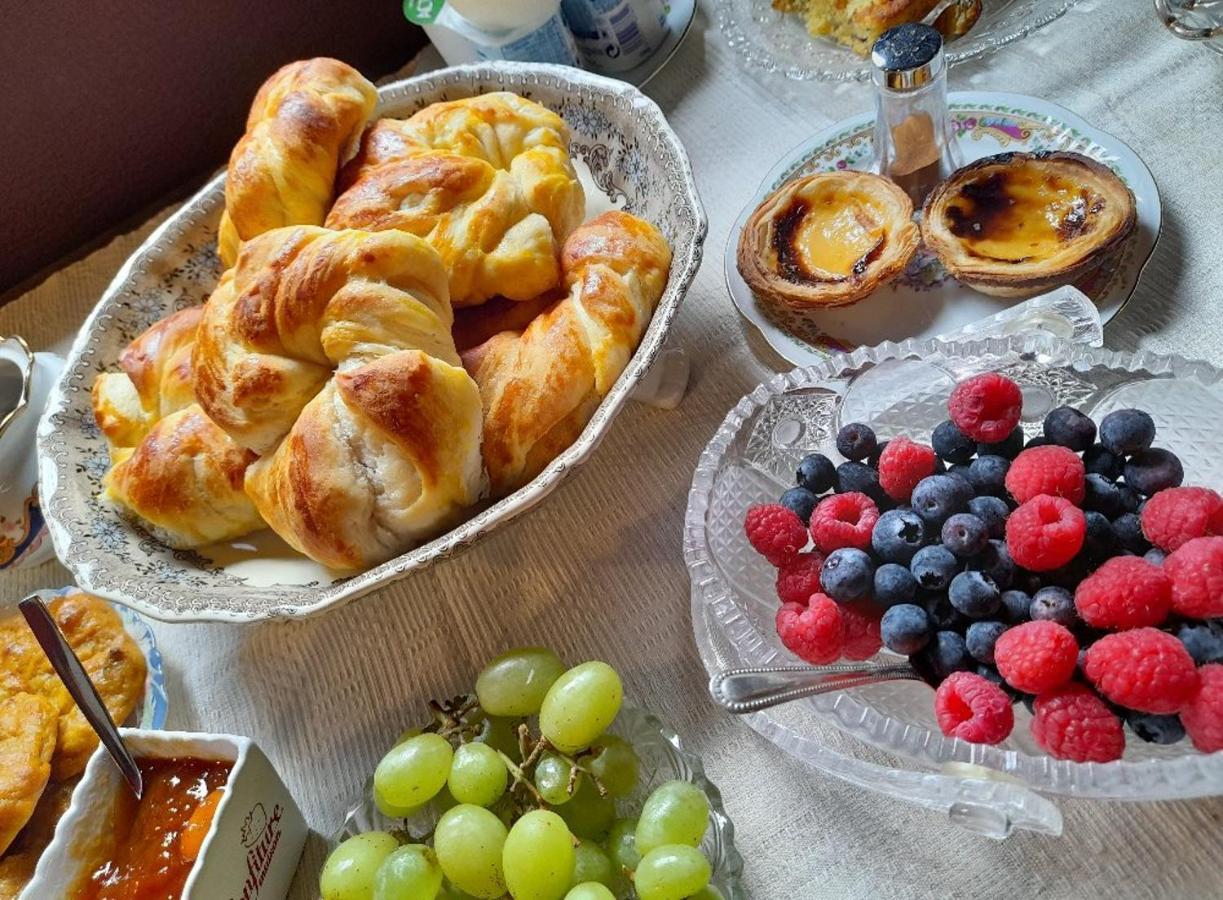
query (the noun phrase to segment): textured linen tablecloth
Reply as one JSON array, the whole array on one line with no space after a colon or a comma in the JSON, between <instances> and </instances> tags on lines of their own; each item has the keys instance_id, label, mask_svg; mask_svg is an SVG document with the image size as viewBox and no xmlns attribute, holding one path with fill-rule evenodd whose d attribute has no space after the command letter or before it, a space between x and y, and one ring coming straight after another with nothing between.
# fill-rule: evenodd
<instances>
[{"instance_id":1,"label":"textured linen tablecloth","mask_svg":"<svg viewBox=\"0 0 1223 900\"><path fill-rule=\"evenodd\" d=\"M425 701L469 686L481 661L511 644L549 643L571 661L599 657L619 668L633 701L663 715L702 758L724 797L746 865L743 883L753 898L862 897L1223 896L1223 871L1219 866L1221 800L1133 804L1057 800L1065 815L1065 835L1058 840L1021 833L1000 844L963 832L936 815L853 787L796 762L709 702L690 627L688 580L681 553L681 525L694 462L730 406L774 370L789 367L769 352L733 310L724 285L722 256L731 222L779 156L806 136L873 103L869 86L782 82L742 69L717 30L709 0L702 1L694 27L677 55L646 89L664 110L690 153L711 225L705 260L673 330L673 344L688 349L694 369L687 399L672 413L629 404L595 456L536 511L441 564L329 614L301 623L256 625L157 625L170 693L170 727L250 734L267 750L316 832L305 852L293 896L313 897L325 844L380 756L403 727L420 719ZM1164 204L1163 234L1132 302L1105 331L1109 347L1174 352L1223 364L1219 304L1223 297L1223 183L1219 137L1223 58L1163 33L1146 0L1094 0L1027 39L951 71L951 88L1016 91L1056 101L1129 143L1153 170ZM0 334L21 333L37 348L64 349L113 274L165 213L60 271L0 312ZM51 564L0 577L5 593L67 583L65 570Z\"/></svg>"}]
</instances>

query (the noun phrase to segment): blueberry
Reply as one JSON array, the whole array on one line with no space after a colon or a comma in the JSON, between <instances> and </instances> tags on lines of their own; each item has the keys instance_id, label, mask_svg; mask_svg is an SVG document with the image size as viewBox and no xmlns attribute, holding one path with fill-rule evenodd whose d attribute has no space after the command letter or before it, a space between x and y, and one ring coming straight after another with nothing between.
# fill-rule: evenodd
<instances>
[{"instance_id":1,"label":"blueberry","mask_svg":"<svg viewBox=\"0 0 1223 900\"><path fill-rule=\"evenodd\" d=\"M937 593L925 597L923 605L930 620L937 629L963 631L969 622L951 603L946 593Z\"/></svg>"},{"instance_id":2,"label":"blueberry","mask_svg":"<svg viewBox=\"0 0 1223 900\"><path fill-rule=\"evenodd\" d=\"M813 510L818 502L816 495L801 487L796 487L788 490L782 494L779 503L794 512L805 524L809 522Z\"/></svg>"},{"instance_id":3,"label":"blueberry","mask_svg":"<svg viewBox=\"0 0 1223 900\"><path fill-rule=\"evenodd\" d=\"M939 591L946 588L959 570L960 564L954 555L944 547L936 545L922 548L915 554L910 563L910 569L920 587L926 590Z\"/></svg>"},{"instance_id":4,"label":"blueberry","mask_svg":"<svg viewBox=\"0 0 1223 900\"><path fill-rule=\"evenodd\" d=\"M887 562L908 564L916 552L925 543L926 535L925 525L920 517L910 509L905 510L895 509L883 513L875 524L871 538L872 549L881 559Z\"/></svg>"},{"instance_id":5,"label":"blueberry","mask_svg":"<svg viewBox=\"0 0 1223 900\"><path fill-rule=\"evenodd\" d=\"M1033 694L1025 694L1021 693L1020 698L1024 706L1027 710L1029 714L1035 715L1034 704L1037 697Z\"/></svg>"},{"instance_id":6,"label":"blueberry","mask_svg":"<svg viewBox=\"0 0 1223 900\"><path fill-rule=\"evenodd\" d=\"M1072 590L1089 574L1094 567L1087 554L1081 552L1065 565L1057 569L1042 573L1042 579L1045 584L1060 586Z\"/></svg>"},{"instance_id":7,"label":"blueberry","mask_svg":"<svg viewBox=\"0 0 1223 900\"><path fill-rule=\"evenodd\" d=\"M1185 624L1180 627L1176 634L1197 665L1223 662L1223 624L1216 620L1208 622Z\"/></svg>"},{"instance_id":8,"label":"blueberry","mask_svg":"<svg viewBox=\"0 0 1223 900\"><path fill-rule=\"evenodd\" d=\"M1115 481L1123 475L1124 459L1106 448L1101 444L1096 443L1083 452L1083 460L1086 472L1098 474Z\"/></svg>"},{"instance_id":9,"label":"blueberry","mask_svg":"<svg viewBox=\"0 0 1223 900\"><path fill-rule=\"evenodd\" d=\"M914 489L911 500L913 508L928 525L940 526L951 515L964 509L972 495L971 487L967 487L962 481L950 473L945 475L931 475L918 482Z\"/></svg>"},{"instance_id":10,"label":"blueberry","mask_svg":"<svg viewBox=\"0 0 1223 900\"><path fill-rule=\"evenodd\" d=\"M1090 511L1085 514L1086 522L1086 531L1083 547L1084 551L1095 560L1101 561L1115 554L1117 547L1117 537L1114 531L1112 524L1106 516L1099 512Z\"/></svg>"},{"instance_id":11,"label":"blueberry","mask_svg":"<svg viewBox=\"0 0 1223 900\"><path fill-rule=\"evenodd\" d=\"M1073 595L1065 588L1054 586L1042 587L1033 597L1030 606L1030 616L1032 620L1043 620L1052 621L1069 628L1075 624L1077 619Z\"/></svg>"},{"instance_id":12,"label":"blueberry","mask_svg":"<svg viewBox=\"0 0 1223 900\"><path fill-rule=\"evenodd\" d=\"M966 571L955 575L949 587L948 596L952 605L957 610L969 618L980 619L994 614L1000 607L1000 592L994 581L985 573L977 571Z\"/></svg>"},{"instance_id":13,"label":"blueberry","mask_svg":"<svg viewBox=\"0 0 1223 900\"><path fill-rule=\"evenodd\" d=\"M897 653L908 656L919 652L928 644L933 634L933 628L925 612L921 607L906 602L892 607L885 611L880 622L880 636L884 646Z\"/></svg>"},{"instance_id":14,"label":"blueberry","mask_svg":"<svg viewBox=\"0 0 1223 900\"><path fill-rule=\"evenodd\" d=\"M1002 590L1009 588L1014 580L1015 572L1015 565L1010 556L1005 541L991 539L982 552L968 560L966 568L970 571L979 571L986 575Z\"/></svg>"},{"instance_id":15,"label":"blueberry","mask_svg":"<svg viewBox=\"0 0 1223 900\"><path fill-rule=\"evenodd\" d=\"M971 513L957 513L948 518L941 528L941 541L955 556L963 558L973 556L982 551L988 543L989 533L985 522Z\"/></svg>"},{"instance_id":16,"label":"blueberry","mask_svg":"<svg viewBox=\"0 0 1223 900\"><path fill-rule=\"evenodd\" d=\"M827 558L822 566L820 580L825 594L838 603L849 603L869 597L873 588L874 574L874 566L870 558L864 551L854 548L844 548L833 551Z\"/></svg>"},{"instance_id":17,"label":"blueberry","mask_svg":"<svg viewBox=\"0 0 1223 900\"><path fill-rule=\"evenodd\" d=\"M936 454L948 463L968 463L976 452L976 442L969 438L949 419L937 425L932 434L932 446Z\"/></svg>"},{"instance_id":18,"label":"blueberry","mask_svg":"<svg viewBox=\"0 0 1223 900\"><path fill-rule=\"evenodd\" d=\"M862 423L853 423L843 426L838 432L835 443L838 451L846 460L859 461L867 459L875 450L877 446L877 439L873 430L868 426Z\"/></svg>"},{"instance_id":19,"label":"blueberry","mask_svg":"<svg viewBox=\"0 0 1223 900\"><path fill-rule=\"evenodd\" d=\"M879 442L866 461L870 467L877 469L883 452L889 443L889 441L885 440Z\"/></svg>"},{"instance_id":20,"label":"blueberry","mask_svg":"<svg viewBox=\"0 0 1223 900\"><path fill-rule=\"evenodd\" d=\"M1181 485L1184 477L1183 467L1178 457L1170 451L1159 448L1152 448L1140 452L1132 457L1126 462L1124 470L1125 480L1127 484L1142 494L1150 496L1164 489Z\"/></svg>"},{"instance_id":21,"label":"blueberry","mask_svg":"<svg viewBox=\"0 0 1223 900\"><path fill-rule=\"evenodd\" d=\"M1010 511L1005 501L997 497L985 495L971 499L968 504L968 510L985 524L989 538L1003 538L1005 533L1005 523Z\"/></svg>"},{"instance_id":22,"label":"blueberry","mask_svg":"<svg viewBox=\"0 0 1223 900\"><path fill-rule=\"evenodd\" d=\"M875 570L874 581L874 599L877 604L884 607L891 607L901 604L911 604L916 597L917 583L909 569L897 563L884 563Z\"/></svg>"},{"instance_id":23,"label":"blueberry","mask_svg":"<svg viewBox=\"0 0 1223 900\"><path fill-rule=\"evenodd\" d=\"M948 466L942 458L935 456L934 466L932 474L945 474L948 470Z\"/></svg>"},{"instance_id":24,"label":"blueberry","mask_svg":"<svg viewBox=\"0 0 1223 900\"><path fill-rule=\"evenodd\" d=\"M815 453L806 456L799 462L796 474L796 481L797 485L817 495L823 494L831 489L836 481L836 469L833 463L824 454Z\"/></svg>"},{"instance_id":25,"label":"blueberry","mask_svg":"<svg viewBox=\"0 0 1223 900\"><path fill-rule=\"evenodd\" d=\"M999 456L1009 460L1015 458L1024 447L1025 440L1022 428L1016 427L1009 435L1000 442L986 443L978 443L977 452L979 456Z\"/></svg>"},{"instance_id":26,"label":"blueberry","mask_svg":"<svg viewBox=\"0 0 1223 900\"><path fill-rule=\"evenodd\" d=\"M1001 688L1006 693L1013 703L1017 701L1022 695L1007 684L995 667L991 665L982 664L977 666L975 671L979 676Z\"/></svg>"},{"instance_id":27,"label":"blueberry","mask_svg":"<svg viewBox=\"0 0 1223 900\"><path fill-rule=\"evenodd\" d=\"M1167 554L1162 550L1158 548L1152 548L1143 555L1144 560L1154 565L1162 566Z\"/></svg>"},{"instance_id":28,"label":"blueberry","mask_svg":"<svg viewBox=\"0 0 1223 900\"><path fill-rule=\"evenodd\" d=\"M1006 590L1001 595L1002 611L1005 619L1008 623L1017 624L1028 621L1030 617L1031 598L1028 593L1018 590Z\"/></svg>"},{"instance_id":29,"label":"blueberry","mask_svg":"<svg viewBox=\"0 0 1223 900\"><path fill-rule=\"evenodd\" d=\"M1140 494L1131 486L1125 483L1121 483L1117 485L1121 500L1121 505L1124 512L1136 513L1140 511L1141 507L1145 502Z\"/></svg>"},{"instance_id":30,"label":"blueberry","mask_svg":"<svg viewBox=\"0 0 1223 900\"><path fill-rule=\"evenodd\" d=\"M877 471L863 463L850 461L839 465L836 470L836 493L860 492L867 495L878 504L887 502L888 498L880 486Z\"/></svg>"},{"instance_id":31,"label":"blueberry","mask_svg":"<svg viewBox=\"0 0 1223 900\"><path fill-rule=\"evenodd\" d=\"M1008 626L998 621L978 621L969 625L966 634L966 646L969 653L978 662L992 665L994 661L994 648L998 639Z\"/></svg>"},{"instance_id":32,"label":"blueberry","mask_svg":"<svg viewBox=\"0 0 1223 900\"><path fill-rule=\"evenodd\" d=\"M1029 439L1024 445L1024 449L1029 449L1034 447L1050 445L1054 442L1051 441L1042 434L1040 434Z\"/></svg>"},{"instance_id":33,"label":"blueberry","mask_svg":"<svg viewBox=\"0 0 1223 900\"><path fill-rule=\"evenodd\" d=\"M1135 409L1115 410L1104 417L1099 426L1099 442L1107 449L1120 456L1130 456L1146 450L1152 445L1156 430L1154 422L1150 415L1143 411Z\"/></svg>"},{"instance_id":34,"label":"blueberry","mask_svg":"<svg viewBox=\"0 0 1223 900\"><path fill-rule=\"evenodd\" d=\"M973 662L967 651L965 640L961 635L953 631L938 631L931 642L918 654L919 659L915 661L915 667L919 670L933 676L933 680L940 681L957 671L972 670Z\"/></svg>"},{"instance_id":35,"label":"blueberry","mask_svg":"<svg viewBox=\"0 0 1223 900\"><path fill-rule=\"evenodd\" d=\"M1065 447L1077 452L1083 452L1092 445L1096 437L1096 425L1090 418L1078 410L1068 406L1061 406L1050 411L1044 419L1043 428L1044 435L1051 443Z\"/></svg>"},{"instance_id":36,"label":"blueberry","mask_svg":"<svg viewBox=\"0 0 1223 900\"><path fill-rule=\"evenodd\" d=\"M1164 745L1176 743L1185 737L1185 729L1178 715L1161 715L1125 710L1125 720L1137 737L1146 742Z\"/></svg>"},{"instance_id":37,"label":"blueberry","mask_svg":"<svg viewBox=\"0 0 1223 900\"><path fill-rule=\"evenodd\" d=\"M1116 518L1112 523L1112 529L1118 546L1125 550L1138 554L1143 554L1150 550L1151 546L1142 529L1140 517L1136 513L1128 512Z\"/></svg>"},{"instance_id":38,"label":"blueberry","mask_svg":"<svg viewBox=\"0 0 1223 900\"><path fill-rule=\"evenodd\" d=\"M1005 480L1010 464L1010 460L998 455L983 455L974 460L969 467L969 477L974 487L976 492L998 496L1004 495L1006 491Z\"/></svg>"},{"instance_id":39,"label":"blueberry","mask_svg":"<svg viewBox=\"0 0 1223 900\"><path fill-rule=\"evenodd\" d=\"M1082 506L1085 510L1091 510L1102 513L1110 519L1114 518L1124 512L1124 505L1120 487L1100 474L1090 473L1085 476L1085 494Z\"/></svg>"}]
</instances>

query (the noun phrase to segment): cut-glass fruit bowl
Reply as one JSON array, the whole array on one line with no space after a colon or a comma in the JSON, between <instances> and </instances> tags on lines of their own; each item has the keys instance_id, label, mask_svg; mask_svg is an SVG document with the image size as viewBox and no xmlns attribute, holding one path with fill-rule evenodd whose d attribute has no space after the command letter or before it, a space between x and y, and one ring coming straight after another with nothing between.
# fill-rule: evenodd
<instances>
[{"instance_id":1,"label":"cut-glass fruit bowl","mask_svg":"<svg viewBox=\"0 0 1223 900\"><path fill-rule=\"evenodd\" d=\"M833 440L842 423L869 422L881 440L904 434L923 441L946 415L946 400L958 380L986 371L999 371L1021 384L1025 398L1022 426L1029 437L1038 432L1048 410L1070 404L1098 420L1113 409L1136 407L1149 411L1157 425L1156 444L1178 453L1185 467L1185 483L1223 488L1223 458L1216 441L1223 418L1223 373L1210 365L1177 357L1112 352L1057 338L1035 327L1004 337L882 344L777 376L747 395L732 409L700 458L689 497L684 545L691 578L693 627L700 654L711 675L737 667L800 664L781 644L775 632L775 570L748 545L742 526L750 505L772 502L792 484L797 461L816 450L838 459ZM1036 745L1029 732L1030 714L1017 703L1014 733L999 746L976 745L944 736L935 722L932 689L920 682L898 680L822 695L744 716L752 727L794 756L863 787L943 811L964 827L999 838L1020 827L1058 835L1063 823L1050 795L1129 800L1184 798L1223 793L1223 752L1204 756L1186 740L1168 747L1143 742L1126 729L1127 746L1123 759L1108 764L1083 764L1051 758ZM898 659L884 650L880 661Z\"/></svg>"}]
</instances>

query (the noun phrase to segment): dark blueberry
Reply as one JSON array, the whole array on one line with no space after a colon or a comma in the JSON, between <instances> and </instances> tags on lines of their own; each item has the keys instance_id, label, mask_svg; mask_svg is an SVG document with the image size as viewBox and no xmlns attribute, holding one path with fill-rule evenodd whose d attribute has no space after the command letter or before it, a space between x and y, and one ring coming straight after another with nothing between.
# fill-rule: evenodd
<instances>
[{"instance_id":1,"label":"dark blueberry","mask_svg":"<svg viewBox=\"0 0 1223 900\"><path fill-rule=\"evenodd\" d=\"M1035 715L1034 704L1037 696L1033 694L1021 694L1020 698L1024 706L1030 714Z\"/></svg>"},{"instance_id":2,"label":"dark blueberry","mask_svg":"<svg viewBox=\"0 0 1223 900\"><path fill-rule=\"evenodd\" d=\"M873 430L868 426L862 423L852 423L844 426L838 432L835 443L838 451L846 460L859 461L869 458L877 446L877 439Z\"/></svg>"},{"instance_id":3,"label":"dark blueberry","mask_svg":"<svg viewBox=\"0 0 1223 900\"><path fill-rule=\"evenodd\" d=\"M896 563L884 563L875 570L874 581L874 599L877 604L884 607L890 607L900 604L910 604L916 599L917 585L916 580L908 568Z\"/></svg>"},{"instance_id":4,"label":"dark blueberry","mask_svg":"<svg viewBox=\"0 0 1223 900\"><path fill-rule=\"evenodd\" d=\"M1074 590L1081 581L1091 572L1094 567L1088 556L1081 552L1068 563L1060 568L1042 573L1042 579L1045 585L1054 585Z\"/></svg>"},{"instance_id":5,"label":"dark blueberry","mask_svg":"<svg viewBox=\"0 0 1223 900\"><path fill-rule=\"evenodd\" d=\"M825 594L838 603L849 603L868 598L873 590L874 566L869 556L864 551L854 548L844 548L833 551L826 559L821 570L820 582Z\"/></svg>"},{"instance_id":6,"label":"dark blueberry","mask_svg":"<svg viewBox=\"0 0 1223 900\"><path fill-rule=\"evenodd\" d=\"M1029 439L1024 445L1024 449L1029 449L1034 447L1045 446L1054 443L1047 438L1042 433Z\"/></svg>"},{"instance_id":7,"label":"dark blueberry","mask_svg":"<svg viewBox=\"0 0 1223 900\"><path fill-rule=\"evenodd\" d=\"M1067 406L1060 406L1048 413L1043 424L1044 435L1051 443L1066 447L1076 452L1082 452L1091 447L1096 437L1096 425L1090 418L1078 410Z\"/></svg>"},{"instance_id":8,"label":"dark blueberry","mask_svg":"<svg viewBox=\"0 0 1223 900\"><path fill-rule=\"evenodd\" d=\"M1076 660L1076 671L1079 677L1086 680L1086 663L1088 646L1080 646Z\"/></svg>"},{"instance_id":9,"label":"dark blueberry","mask_svg":"<svg viewBox=\"0 0 1223 900\"><path fill-rule=\"evenodd\" d=\"M958 573L953 579L948 590L948 596L952 605L957 610L969 618L980 619L995 614L1001 606L999 588L988 575L974 570Z\"/></svg>"},{"instance_id":10,"label":"dark blueberry","mask_svg":"<svg viewBox=\"0 0 1223 900\"><path fill-rule=\"evenodd\" d=\"M878 468L880 459L883 452L889 443L888 440L878 442L875 448L866 461L868 465L876 469Z\"/></svg>"},{"instance_id":11,"label":"dark blueberry","mask_svg":"<svg viewBox=\"0 0 1223 900\"><path fill-rule=\"evenodd\" d=\"M788 490L781 495L780 504L795 512L804 523L809 523L811 514L818 502L817 496L805 488L797 487Z\"/></svg>"},{"instance_id":12,"label":"dark blueberry","mask_svg":"<svg viewBox=\"0 0 1223 900\"><path fill-rule=\"evenodd\" d=\"M1012 624L1018 624L1029 620L1030 616L1031 596L1025 592L1018 590L1006 590L1001 595L1002 609L1005 620Z\"/></svg>"},{"instance_id":13,"label":"dark blueberry","mask_svg":"<svg viewBox=\"0 0 1223 900\"><path fill-rule=\"evenodd\" d=\"M836 482L836 468L830 459L821 453L814 453L803 458L798 465L796 475L796 481L797 485L817 495L823 494L831 489Z\"/></svg>"},{"instance_id":14,"label":"dark blueberry","mask_svg":"<svg viewBox=\"0 0 1223 900\"><path fill-rule=\"evenodd\" d=\"M1004 495L1006 491L1005 480L1010 464L1010 460L998 455L985 455L979 457L972 462L969 468L969 477L974 487L976 492L998 496Z\"/></svg>"},{"instance_id":15,"label":"dark blueberry","mask_svg":"<svg viewBox=\"0 0 1223 900\"><path fill-rule=\"evenodd\" d=\"M1122 548L1137 554L1144 554L1152 547L1143 532L1140 518L1136 513L1128 512L1115 519L1112 523L1112 529L1118 545Z\"/></svg>"},{"instance_id":16,"label":"dark blueberry","mask_svg":"<svg viewBox=\"0 0 1223 900\"><path fill-rule=\"evenodd\" d=\"M986 575L1002 590L1009 588L1013 582L1016 568L1004 540L990 540L982 552L968 560L966 568L971 571L979 571Z\"/></svg>"},{"instance_id":17,"label":"dark blueberry","mask_svg":"<svg viewBox=\"0 0 1223 900\"><path fill-rule=\"evenodd\" d=\"M1143 495L1150 496L1164 489L1181 485L1184 477L1183 467L1178 457L1170 451L1160 448L1151 448L1136 454L1127 461L1124 468L1125 482Z\"/></svg>"},{"instance_id":18,"label":"dark blueberry","mask_svg":"<svg viewBox=\"0 0 1223 900\"><path fill-rule=\"evenodd\" d=\"M938 682L957 671L971 670L975 666L967 651L964 637L953 631L938 631L933 639L918 655L922 660L917 666L918 670L930 672Z\"/></svg>"},{"instance_id":19,"label":"dark blueberry","mask_svg":"<svg viewBox=\"0 0 1223 900\"><path fill-rule=\"evenodd\" d=\"M1094 473L1088 473L1085 479L1085 495L1082 505L1084 509L1102 513L1109 519L1115 518L1125 511L1120 488L1113 482L1101 475Z\"/></svg>"},{"instance_id":20,"label":"dark blueberry","mask_svg":"<svg viewBox=\"0 0 1223 900\"><path fill-rule=\"evenodd\" d=\"M892 607L885 611L880 622L880 638L887 648L897 653L908 656L919 652L929 643L934 631L926 612L921 607L911 604L903 603Z\"/></svg>"},{"instance_id":21,"label":"dark blueberry","mask_svg":"<svg viewBox=\"0 0 1223 900\"><path fill-rule=\"evenodd\" d=\"M1030 606L1030 616L1032 620L1046 620L1055 622L1069 628L1077 623L1077 618L1073 595L1069 590L1056 586L1042 587L1033 597Z\"/></svg>"},{"instance_id":22,"label":"dark blueberry","mask_svg":"<svg viewBox=\"0 0 1223 900\"><path fill-rule=\"evenodd\" d=\"M976 493L969 474L970 464L952 464L944 473L958 480L961 484L962 489L968 497Z\"/></svg>"},{"instance_id":23,"label":"dark blueberry","mask_svg":"<svg viewBox=\"0 0 1223 900\"><path fill-rule=\"evenodd\" d=\"M1008 696L1013 704L1018 701L1022 695L1005 682L1005 680L993 665L982 664L977 666L975 671L979 676L1001 688Z\"/></svg>"},{"instance_id":24,"label":"dark blueberry","mask_svg":"<svg viewBox=\"0 0 1223 900\"><path fill-rule=\"evenodd\" d=\"M926 528L921 518L911 510L894 509L883 513L875 524L871 538L872 548L881 559L887 562L902 563L907 565L926 540Z\"/></svg>"},{"instance_id":25,"label":"dark blueberry","mask_svg":"<svg viewBox=\"0 0 1223 900\"><path fill-rule=\"evenodd\" d=\"M970 655L980 663L994 664L994 648L998 639L1008 626L999 621L978 621L969 625L966 632L966 646Z\"/></svg>"},{"instance_id":26,"label":"dark blueberry","mask_svg":"<svg viewBox=\"0 0 1223 900\"><path fill-rule=\"evenodd\" d=\"M1136 513L1140 511L1141 507L1145 501L1135 488L1125 483L1121 483L1117 485L1120 493L1122 507L1125 512Z\"/></svg>"},{"instance_id":27,"label":"dark blueberry","mask_svg":"<svg viewBox=\"0 0 1223 900\"><path fill-rule=\"evenodd\" d=\"M911 500L913 508L927 524L941 527L942 523L951 515L964 509L972 495L971 488L950 473L945 475L932 475L920 480L914 489Z\"/></svg>"},{"instance_id":28,"label":"dark blueberry","mask_svg":"<svg viewBox=\"0 0 1223 900\"><path fill-rule=\"evenodd\" d=\"M1005 523L1010 511L1005 501L997 497L985 495L971 499L968 504L968 511L982 521L986 526L989 537L996 538L1003 538L1005 533Z\"/></svg>"},{"instance_id":29,"label":"dark blueberry","mask_svg":"<svg viewBox=\"0 0 1223 900\"><path fill-rule=\"evenodd\" d=\"M999 442L987 443L978 443L977 448L978 456L1000 456L1006 459L1013 459L1024 447L1025 438L1021 427L1016 427L1005 439Z\"/></svg>"},{"instance_id":30,"label":"dark blueberry","mask_svg":"<svg viewBox=\"0 0 1223 900\"><path fill-rule=\"evenodd\" d=\"M1086 472L1098 474L1115 481L1123 475L1124 459L1106 448L1101 444L1095 444L1083 452L1083 460Z\"/></svg>"},{"instance_id":31,"label":"dark blueberry","mask_svg":"<svg viewBox=\"0 0 1223 900\"><path fill-rule=\"evenodd\" d=\"M1223 662L1223 623L1215 620L1207 622L1184 624L1177 630L1177 636L1197 665Z\"/></svg>"},{"instance_id":32,"label":"dark blueberry","mask_svg":"<svg viewBox=\"0 0 1223 900\"><path fill-rule=\"evenodd\" d=\"M1154 422L1150 415L1143 411L1135 409L1124 409L1114 411L1105 416L1100 423L1099 432L1100 443L1111 452L1120 456L1134 455L1151 447L1156 431Z\"/></svg>"},{"instance_id":33,"label":"dark blueberry","mask_svg":"<svg viewBox=\"0 0 1223 900\"><path fill-rule=\"evenodd\" d=\"M948 463L968 463L976 453L976 442L969 438L950 420L946 420L936 427L932 434L932 446L936 454Z\"/></svg>"},{"instance_id":34,"label":"dark blueberry","mask_svg":"<svg viewBox=\"0 0 1223 900\"><path fill-rule=\"evenodd\" d=\"M1158 566L1162 566L1167 555L1166 552L1158 548L1152 548L1143 555L1144 560Z\"/></svg>"},{"instance_id":35,"label":"dark blueberry","mask_svg":"<svg viewBox=\"0 0 1223 900\"><path fill-rule=\"evenodd\" d=\"M836 470L836 493L860 492L867 495L878 504L889 501L886 495L883 491L879 483L877 470L873 469L861 462L846 462L838 466Z\"/></svg>"},{"instance_id":36,"label":"dark blueberry","mask_svg":"<svg viewBox=\"0 0 1223 900\"><path fill-rule=\"evenodd\" d=\"M1086 531L1083 547L1084 551L1094 559L1102 561L1113 555L1117 548L1117 536L1114 531L1112 524L1104 514L1094 511L1090 511L1085 514L1086 522Z\"/></svg>"},{"instance_id":37,"label":"dark blueberry","mask_svg":"<svg viewBox=\"0 0 1223 900\"><path fill-rule=\"evenodd\" d=\"M941 528L941 542L957 557L966 558L980 553L988 543L989 531L984 521L970 513L957 513L948 518Z\"/></svg>"},{"instance_id":38,"label":"dark blueberry","mask_svg":"<svg viewBox=\"0 0 1223 900\"><path fill-rule=\"evenodd\" d=\"M938 593L925 598L923 605L930 620L936 629L963 631L969 622L961 613L952 606L948 597L945 593Z\"/></svg>"},{"instance_id":39,"label":"dark blueberry","mask_svg":"<svg viewBox=\"0 0 1223 900\"><path fill-rule=\"evenodd\" d=\"M1178 715L1161 715L1125 710L1125 720L1133 732L1143 741L1163 745L1173 744L1183 739L1186 731Z\"/></svg>"},{"instance_id":40,"label":"dark blueberry","mask_svg":"<svg viewBox=\"0 0 1223 900\"><path fill-rule=\"evenodd\" d=\"M936 456L934 463L933 474L944 474L949 470L944 460Z\"/></svg>"},{"instance_id":41,"label":"dark blueberry","mask_svg":"<svg viewBox=\"0 0 1223 900\"><path fill-rule=\"evenodd\" d=\"M959 570L960 564L954 555L944 547L936 545L922 548L914 555L910 563L910 569L920 587L926 590L940 591L946 588Z\"/></svg>"}]
</instances>

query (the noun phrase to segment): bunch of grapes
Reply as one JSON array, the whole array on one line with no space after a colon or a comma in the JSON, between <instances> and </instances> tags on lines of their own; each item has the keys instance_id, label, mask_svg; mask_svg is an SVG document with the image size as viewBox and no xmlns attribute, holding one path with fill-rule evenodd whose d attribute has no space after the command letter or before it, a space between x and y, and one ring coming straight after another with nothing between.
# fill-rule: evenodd
<instances>
[{"instance_id":1,"label":"bunch of grapes","mask_svg":"<svg viewBox=\"0 0 1223 900\"><path fill-rule=\"evenodd\" d=\"M686 781L669 781L655 788L638 811L627 808L639 781L639 757L630 743L608 732L620 710L623 694L620 678L608 664L593 660L568 669L551 649L513 649L489 662L476 681L475 694L430 704L435 720L425 728L408 730L378 764L373 781L374 802L388 818L427 822L430 829L414 841L408 830L364 833L347 839L332 852L321 873L322 900L419 900L508 897L517 900L610 900L635 896L641 900L719 900L721 894L709 884L712 867L699 848L709 822L706 794Z\"/></svg>"}]
</instances>

